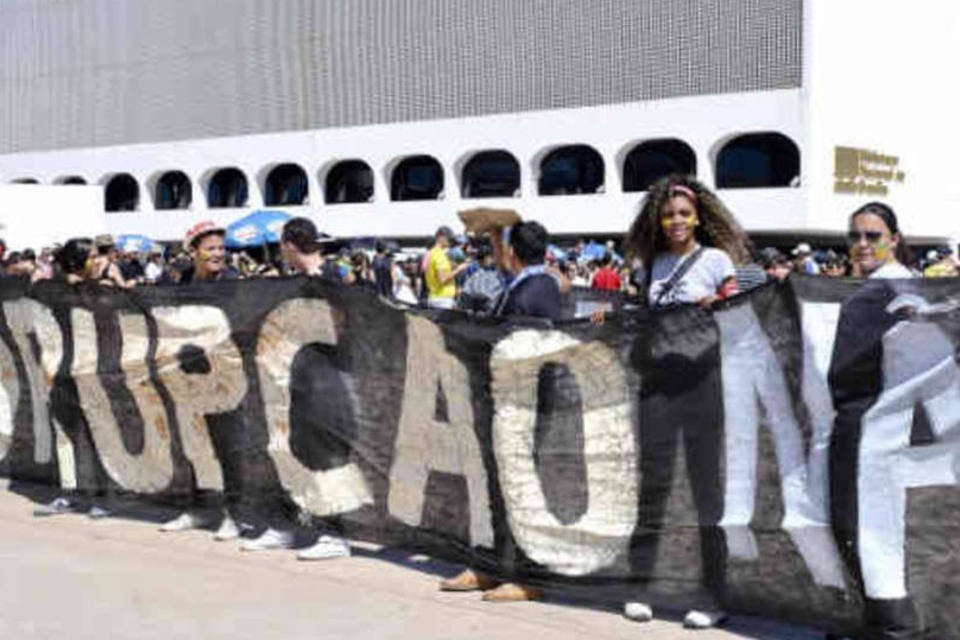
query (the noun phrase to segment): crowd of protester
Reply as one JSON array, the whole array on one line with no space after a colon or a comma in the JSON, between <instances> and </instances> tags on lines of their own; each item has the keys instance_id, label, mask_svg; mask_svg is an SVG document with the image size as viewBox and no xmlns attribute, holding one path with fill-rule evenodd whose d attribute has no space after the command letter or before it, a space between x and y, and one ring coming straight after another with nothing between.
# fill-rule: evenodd
<instances>
[{"instance_id":1,"label":"crowd of protester","mask_svg":"<svg viewBox=\"0 0 960 640\"><path fill-rule=\"evenodd\" d=\"M373 239L340 241L318 235L317 247L322 256L323 274L346 285L364 287L402 304L490 313L505 285L488 236L457 233L445 226L439 229L430 247L403 250L396 241ZM105 286L127 287L174 284L207 278L205 272L195 279L199 264L212 263L218 278L237 279L287 276L298 272L286 259L280 243L229 252L223 245L223 229L210 222L201 222L189 231L182 243L142 252L121 250L110 235L70 240L63 245L8 251L0 239L0 263L4 276L29 278L33 281L57 279L98 281ZM640 256L626 259L617 243L577 240L562 246L547 244L545 266L569 288L621 293L635 297L643 290L645 273ZM745 239L745 253L734 262L739 291L796 274L834 278L856 276L847 245L814 247L802 241L791 250L769 247L754 251ZM951 247L928 248L919 258L909 257L902 261L915 277L960 277L960 261ZM211 236L220 237L213 252L206 246L193 246Z\"/></svg>"},{"instance_id":2,"label":"crowd of protester","mask_svg":"<svg viewBox=\"0 0 960 640\"><path fill-rule=\"evenodd\" d=\"M285 224L278 244L240 251L227 251L225 229L207 220L194 225L176 247L142 253L120 251L110 236L71 239L62 246L8 253L0 240L0 258L5 276L76 283L89 280L117 288L294 275L320 278L346 286L365 288L398 304L508 316L538 317L548 321L559 320L564 296L575 290L627 296L655 309L686 303L705 306L769 282L781 281L791 276L877 278L957 277L960 266L951 248L928 249L919 261L912 258L893 209L882 203L868 203L850 214L846 245L814 248L805 241L786 252L772 246L758 250L720 199L697 179L671 175L651 187L622 242L575 241L563 247L550 243L548 230L536 221L522 221L514 211L510 225L495 216L466 224L464 233L440 226L428 248L403 249L395 242L376 239L340 241L322 235L310 219L294 217ZM671 471L652 452L675 449L682 442L688 457L702 462L690 470L694 484L705 488L694 497L702 522L718 523L722 488L719 465L722 429L677 405L685 398L658 388L666 380L710 380L701 362L650 352L637 355L649 361L647 369L667 374L644 381L641 426L643 443L640 465L643 526L656 529L663 513ZM718 625L726 617L715 595L722 592L724 543L717 526L705 526L701 538L703 598L684 618L685 626L702 629ZM484 591L484 600L500 602L540 598L539 591L523 584L500 583L493 577L468 569L440 584L445 591ZM300 550L299 559L316 560L350 555L350 544L332 527L313 546ZM246 550L289 548L295 543L292 531L268 527L261 536L241 542ZM210 521L189 508L160 528L169 532L195 528ZM221 524L215 536L218 540L236 539L241 532L227 503L220 507ZM77 496L62 496L36 510L39 516L77 510ZM625 603L624 615L640 622L654 617L651 605L639 600ZM604 322L608 307L594 306L588 314L596 325ZM90 516L101 517L109 511L94 501Z\"/></svg>"},{"instance_id":3,"label":"crowd of protester","mask_svg":"<svg viewBox=\"0 0 960 640\"><path fill-rule=\"evenodd\" d=\"M324 274L349 286L363 287L405 305L491 312L505 285L497 267L489 238L454 233L449 227L440 227L432 245L423 249L402 249L396 241L370 240L352 242L318 239ZM222 247L222 229L208 222L196 226L180 245L146 252L120 251L109 234L90 239L73 239L62 245L8 252L0 240L0 263L4 276L29 278L33 281L64 279L69 281L94 280L106 286L125 287L178 284L194 280L198 263L213 262L218 278L237 279L288 276L298 271L286 260L280 244L230 251ZM572 289L615 292L634 297L644 288L642 261L626 259L614 242L577 241L563 247L548 244L544 264ZM848 251L836 246L815 248L803 241L790 250L771 247L752 252L735 266L740 291L768 282L785 279L792 274L834 278L855 276ZM916 277L960 277L960 262L951 247L928 248L919 259L909 259L905 264ZM208 246L197 252L190 244L199 236L221 236L213 261ZM437 267L444 267L441 281Z\"/></svg>"}]
</instances>

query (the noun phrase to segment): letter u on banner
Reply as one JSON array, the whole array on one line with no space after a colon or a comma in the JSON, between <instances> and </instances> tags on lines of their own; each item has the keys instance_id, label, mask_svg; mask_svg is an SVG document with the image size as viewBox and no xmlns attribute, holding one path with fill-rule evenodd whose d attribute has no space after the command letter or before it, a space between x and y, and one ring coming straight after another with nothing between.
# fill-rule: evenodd
<instances>
[{"instance_id":1,"label":"letter u on banner","mask_svg":"<svg viewBox=\"0 0 960 640\"><path fill-rule=\"evenodd\" d=\"M268 451L276 466L280 480L292 499L303 509L317 516L325 516L345 513L373 503L373 498L360 469L354 462L327 471L313 471L302 464L293 454L290 444L290 409L291 405L290 382L291 369L295 356L304 345L315 343L337 345L337 338L330 306L325 300L299 298L286 301L271 312L264 322L257 344L257 365L268 424L269 438Z\"/></svg>"},{"instance_id":2,"label":"letter u on banner","mask_svg":"<svg viewBox=\"0 0 960 640\"><path fill-rule=\"evenodd\" d=\"M494 449L510 527L519 545L531 559L560 574L572 576L589 574L614 565L619 558L626 558L631 537L637 522L637 450L632 418L632 403L626 374L615 353L600 342L581 343L559 331L519 330L498 343L491 359L492 387L495 406L493 425ZM583 436L587 483L588 504L585 514L576 522L565 526L550 512L534 463L534 433L537 417L539 371L547 363L564 364L575 376L583 398Z\"/></svg>"},{"instance_id":3,"label":"letter u on banner","mask_svg":"<svg viewBox=\"0 0 960 640\"><path fill-rule=\"evenodd\" d=\"M71 313L74 341L74 357L71 374L76 383L81 405L103 466L114 480L125 489L138 492L157 493L168 487L173 477L173 462L166 413L159 395L149 379L147 364L149 336L145 318L138 314L120 314L122 350L120 363L127 387L133 396L143 419L143 446L141 454L132 454L126 448L121 435L121 426L113 412L109 398L98 373L97 331L93 313L76 307Z\"/></svg>"}]
</instances>

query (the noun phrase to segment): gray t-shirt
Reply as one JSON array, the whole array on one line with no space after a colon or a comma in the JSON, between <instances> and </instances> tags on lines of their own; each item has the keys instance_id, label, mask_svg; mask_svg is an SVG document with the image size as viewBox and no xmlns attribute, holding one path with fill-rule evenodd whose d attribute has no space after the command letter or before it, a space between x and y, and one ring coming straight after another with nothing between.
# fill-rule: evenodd
<instances>
[{"instance_id":1,"label":"gray t-shirt","mask_svg":"<svg viewBox=\"0 0 960 640\"><path fill-rule=\"evenodd\" d=\"M715 295L725 280L735 277L736 271L731 259L724 251L713 248L705 248L701 255L675 286L658 301L663 288L683 261L691 256L692 252L682 256L667 252L658 254L653 261L650 287L648 293L649 305L661 307L689 303L695 303L702 298Z\"/></svg>"}]
</instances>

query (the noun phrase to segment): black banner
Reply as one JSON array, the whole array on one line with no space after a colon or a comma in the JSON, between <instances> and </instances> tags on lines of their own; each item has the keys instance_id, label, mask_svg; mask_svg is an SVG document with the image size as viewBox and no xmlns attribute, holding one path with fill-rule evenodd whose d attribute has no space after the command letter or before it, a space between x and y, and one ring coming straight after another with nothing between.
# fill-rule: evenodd
<instances>
[{"instance_id":1,"label":"black banner","mask_svg":"<svg viewBox=\"0 0 960 640\"><path fill-rule=\"evenodd\" d=\"M451 312L428 315L394 308L367 293L305 279L228 282L119 292L97 287L0 282L0 471L14 479L51 484L89 496L129 493L183 505L213 499L268 520L334 519L350 535L419 549L499 575L605 602L640 600L677 609L705 604L838 630L888 624L931 628L939 636L960 637L960 567L954 541L960 537L960 366L960 285L947 281L853 283L803 279L764 288L708 311L693 306L660 313L622 310L601 327L574 320L553 325L487 320Z\"/></svg>"}]
</instances>

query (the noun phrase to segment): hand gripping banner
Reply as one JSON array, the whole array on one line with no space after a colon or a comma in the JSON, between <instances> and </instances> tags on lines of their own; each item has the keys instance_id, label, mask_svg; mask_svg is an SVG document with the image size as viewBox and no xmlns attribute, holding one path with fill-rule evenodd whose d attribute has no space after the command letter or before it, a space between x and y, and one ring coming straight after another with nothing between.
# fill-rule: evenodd
<instances>
[{"instance_id":1,"label":"hand gripping banner","mask_svg":"<svg viewBox=\"0 0 960 640\"><path fill-rule=\"evenodd\" d=\"M213 500L254 517L335 523L350 536L427 551L501 577L608 604L639 600L676 609L710 602L729 611L765 615L835 631L877 627L928 630L936 637L960 637L960 566L955 542L960 538L960 285L946 280L841 282L801 278L755 291L708 311L693 306L664 312L621 311L600 327L581 320L548 325L399 310L367 293L300 278L115 291L98 287L0 281L0 472L18 482L52 484L80 496L130 495L185 507Z\"/></svg>"}]
</instances>

